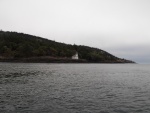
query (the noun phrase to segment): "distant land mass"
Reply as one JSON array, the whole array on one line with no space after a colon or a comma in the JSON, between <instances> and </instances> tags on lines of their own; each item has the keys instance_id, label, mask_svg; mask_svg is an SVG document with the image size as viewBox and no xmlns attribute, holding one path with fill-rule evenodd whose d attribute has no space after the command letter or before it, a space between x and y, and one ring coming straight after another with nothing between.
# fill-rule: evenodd
<instances>
[{"instance_id":1,"label":"distant land mass","mask_svg":"<svg viewBox=\"0 0 150 113\"><path fill-rule=\"evenodd\" d=\"M27 34L21 33L4 31L0 31L0 62L37 62L58 63L135 63L132 61L120 58L117 57L103 50L96 48L80 45L74 45L57 42L39 37ZM76 55L74 54L78 55L78 59L73 59L72 56Z\"/></svg>"}]
</instances>

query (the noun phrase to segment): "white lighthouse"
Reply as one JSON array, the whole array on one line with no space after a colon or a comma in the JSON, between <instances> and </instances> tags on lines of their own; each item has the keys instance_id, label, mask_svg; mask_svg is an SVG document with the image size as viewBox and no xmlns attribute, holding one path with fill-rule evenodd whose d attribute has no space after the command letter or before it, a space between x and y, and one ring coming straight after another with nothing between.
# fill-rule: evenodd
<instances>
[{"instance_id":1,"label":"white lighthouse","mask_svg":"<svg viewBox=\"0 0 150 113\"><path fill-rule=\"evenodd\" d=\"M78 52L76 52L76 54L72 56L72 59L74 59L78 60L79 59L78 54Z\"/></svg>"}]
</instances>

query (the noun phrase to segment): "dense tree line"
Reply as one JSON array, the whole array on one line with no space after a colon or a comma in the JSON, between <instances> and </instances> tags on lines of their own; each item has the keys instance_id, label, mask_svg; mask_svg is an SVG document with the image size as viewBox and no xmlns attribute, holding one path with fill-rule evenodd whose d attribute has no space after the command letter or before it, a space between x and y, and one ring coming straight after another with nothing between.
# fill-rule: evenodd
<instances>
[{"instance_id":1,"label":"dense tree line","mask_svg":"<svg viewBox=\"0 0 150 113\"><path fill-rule=\"evenodd\" d=\"M84 59L90 61L98 62L116 61L120 59L102 50L95 48L84 46L72 45L61 43L60 43L50 40L26 34L14 32L8 32L0 31L0 55L1 57L12 58L23 58L32 57L47 56L58 57L62 57L71 58L76 52L77 51L80 59Z\"/></svg>"}]
</instances>

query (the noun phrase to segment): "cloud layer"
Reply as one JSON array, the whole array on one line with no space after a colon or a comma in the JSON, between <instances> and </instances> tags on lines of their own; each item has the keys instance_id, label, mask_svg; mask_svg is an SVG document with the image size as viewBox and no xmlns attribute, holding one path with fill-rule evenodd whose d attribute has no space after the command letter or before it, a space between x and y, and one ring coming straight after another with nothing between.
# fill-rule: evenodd
<instances>
[{"instance_id":1,"label":"cloud layer","mask_svg":"<svg viewBox=\"0 0 150 113\"><path fill-rule=\"evenodd\" d=\"M150 30L150 1L148 0L41 0L8 0L0 0L0 29L8 31L15 31L27 33L51 39L52 40L73 44L92 46L103 49L119 57L127 58L142 63L150 63L149 55L150 35L149 28Z\"/></svg>"}]
</instances>

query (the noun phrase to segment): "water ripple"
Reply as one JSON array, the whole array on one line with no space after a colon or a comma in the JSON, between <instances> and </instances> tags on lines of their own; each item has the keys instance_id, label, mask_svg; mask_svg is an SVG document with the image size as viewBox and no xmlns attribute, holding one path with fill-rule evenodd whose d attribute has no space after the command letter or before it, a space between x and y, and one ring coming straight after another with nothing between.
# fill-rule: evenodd
<instances>
[{"instance_id":1,"label":"water ripple","mask_svg":"<svg viewBox=\"0 0 150 113\"><path fill-rule=\"evenodd\" d=\"M17 63L19 64L11 63L0 63L0 112L5 113L30 113L34 112L39 113L98 113L150 113L150 81L149 83L150 75L149 66L139 65L135 65L103 64L40 64L35 64Z\"/></svg>"}]
</instances>

